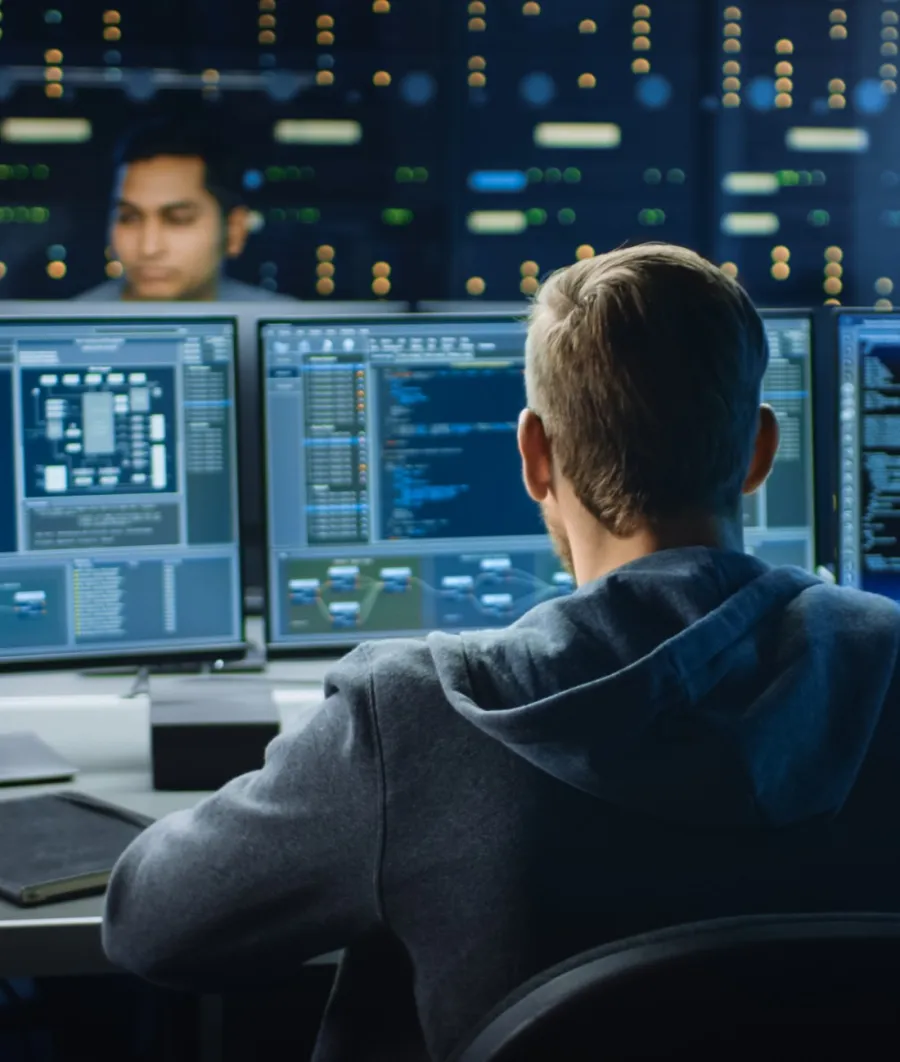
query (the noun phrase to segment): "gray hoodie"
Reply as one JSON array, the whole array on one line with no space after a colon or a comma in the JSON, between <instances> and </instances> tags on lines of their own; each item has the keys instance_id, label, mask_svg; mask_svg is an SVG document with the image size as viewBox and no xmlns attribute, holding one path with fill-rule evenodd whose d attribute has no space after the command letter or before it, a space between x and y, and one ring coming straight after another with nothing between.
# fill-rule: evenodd
<instances>
[{"instance_id":1,"label":"gray hoodie","mask_svg":"<svg viewBox=\"0 0 900 1062\"><path fill-rule=\"evenodd\" d=\"M900 787L900 729L895 678L900 632L900 611L888 600L827 585L797 569L773 569L742 553L696 548L662 552L628 565L570 596L544 603L506 630L364 645L337 664L327 679L323 707L306 729L275 740L262 770L237 779L191 811L175 814L150 827L122 857L109 886L103 941L112 961L160 983L207 991L287 978L310 956L347 948L314 1057L320 1062L445 1058L481 1016L521 983L556 961L618 936L697 918L781 910L898 908L900 896L896 838Z\"/></svg>"}]
</instances>

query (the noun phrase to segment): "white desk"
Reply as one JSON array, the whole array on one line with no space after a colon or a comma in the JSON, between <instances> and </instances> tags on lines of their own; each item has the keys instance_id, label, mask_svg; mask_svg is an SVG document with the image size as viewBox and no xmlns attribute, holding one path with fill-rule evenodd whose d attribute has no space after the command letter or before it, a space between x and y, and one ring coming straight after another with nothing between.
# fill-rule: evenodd
<instances>
[{"instance_id":1,"label":"white desk","mask_svg":"<svg viewBox=\"0 0 900 1062\"><path fill-rule=\"evenodd\" d=\"M103 896L95 896L32 908L20 908L0 898L0 977L18 977L68 976L114 972L103 954L100 941ZM76 787L146 815L160 817L172 811L191 806L202 794L156 793L152 791L149 772L85 773ZM0 800L37 793L72 788L71 783L62 786L14 787L0 789Z\"/></svg>"},{"instance_id":2,"label":"white desk","mask_svg":"<svg viewBox=\"0 0 900 1062\"><path fill-rule=\"evenodd\" d=\"M88 676L69 671L47 672L0 673L0 733L21 730L31 730L83 771L106 773L113 771L150 772L149 698L143 695L128 697L135 678L126 675ZM223 702L239 700L244 692L257 697L261 689L268 691L279 712L284 730L300 725L320 701L324 675L335 661L315 659L272 663L265 673L198 676L153 676L150 680L152 691L177 691L188 695L192 686L213 685Z\"/></svg>"},{"instance_id":3,"label":"white desk","mask_svg":"<svg viewBox=\"0 0 900 1062\"><path fill-rule=\"evenodd\" d=\"M68 672L38 672L0 676L0 733L30 729L82 771L76 787L155 818L197 803L202 793L154 792L151 786L149 704L147 696L126 697L134 680L128 676L95 677ZM93 897L23 910L0 899L0 976L64 976L113 972L102 952L100 938L103 897ZM258 691L265 684L278 708L283 730L302 725L320 701L322 679L332 660L274 664L266 674L199 677L152 677L152 688L171 689L177 684L186 692L192 683L210 681L223 691L224 700L239 699L249 683ZM0 800L72 786L1 788ZM315 961L334 963L339 956L331 955Z\"/></svg>"}]
</instances>

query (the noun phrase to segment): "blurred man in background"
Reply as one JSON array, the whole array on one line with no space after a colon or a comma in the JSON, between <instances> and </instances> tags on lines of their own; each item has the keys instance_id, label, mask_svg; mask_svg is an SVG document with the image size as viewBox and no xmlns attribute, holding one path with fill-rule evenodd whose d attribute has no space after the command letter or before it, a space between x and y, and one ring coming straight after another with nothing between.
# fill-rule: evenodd
<instances>
[{"instance_id":1,"label":"blurred man in background","mask_svg":"<svg viewBox=\"0 0 900 1062\"><path fill-rule=\"evenodd\" d=\"M114 256L125 270L121 279L108 281L76 297L80 300L101 301L125 300L246 301L285 301L290 298L224 276L224 261L241 256L249 236L250 213L243 201L239 172L230 159L224 139L194 124L160 121L144 126L126 138L117 149L110 242Z\"/></svg>"}]
</instances>

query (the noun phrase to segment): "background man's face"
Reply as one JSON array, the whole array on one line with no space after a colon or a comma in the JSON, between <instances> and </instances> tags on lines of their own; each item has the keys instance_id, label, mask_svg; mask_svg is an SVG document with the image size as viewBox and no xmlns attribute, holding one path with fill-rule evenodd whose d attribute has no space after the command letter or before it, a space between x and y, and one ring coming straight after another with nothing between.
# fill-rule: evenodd
<instances>
[{"instance_id":1,"label":"background man's face","mask_svg":"<svg viewBox=\"0 0 900 1062\"><path fill-rule=\"evenodd\" d=\"M116 256L124 268L127 294L132 298L143 300L213 299L218 277L227 249L226 228L219 203L205 187L205 164L201 158L160 156L149 160L136 162L123 166L119 174L111 241Z\"/></svg>"}]
</instances>

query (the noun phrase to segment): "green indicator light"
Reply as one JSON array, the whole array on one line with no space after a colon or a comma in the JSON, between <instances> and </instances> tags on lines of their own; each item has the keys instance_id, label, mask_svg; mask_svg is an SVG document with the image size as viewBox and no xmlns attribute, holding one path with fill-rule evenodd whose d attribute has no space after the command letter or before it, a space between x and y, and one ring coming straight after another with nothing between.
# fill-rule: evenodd
<instances>
[{"instance_id":1,"label":"green indicator light","mask_svg":"<svg viewBox=\"0 0 900 1062\"><path fill-rule=\"evenodd\" d=\"M638 220L641 225L653 227L664 224L666 217L665 213L662 209L646 208L639 212Z\"/></svg>"},{"instance_id":2,"label":"green indicator light","mask_svg":"<svg viewBox=\"0 0 900 1062\"><path fill-rule=\"evenodd\" d=\"M414 218L413 211L405 208L386 208L382 213L382 221L386 224L392 226L405 226L411 224Z\"/></svg>"}]
</instances>

